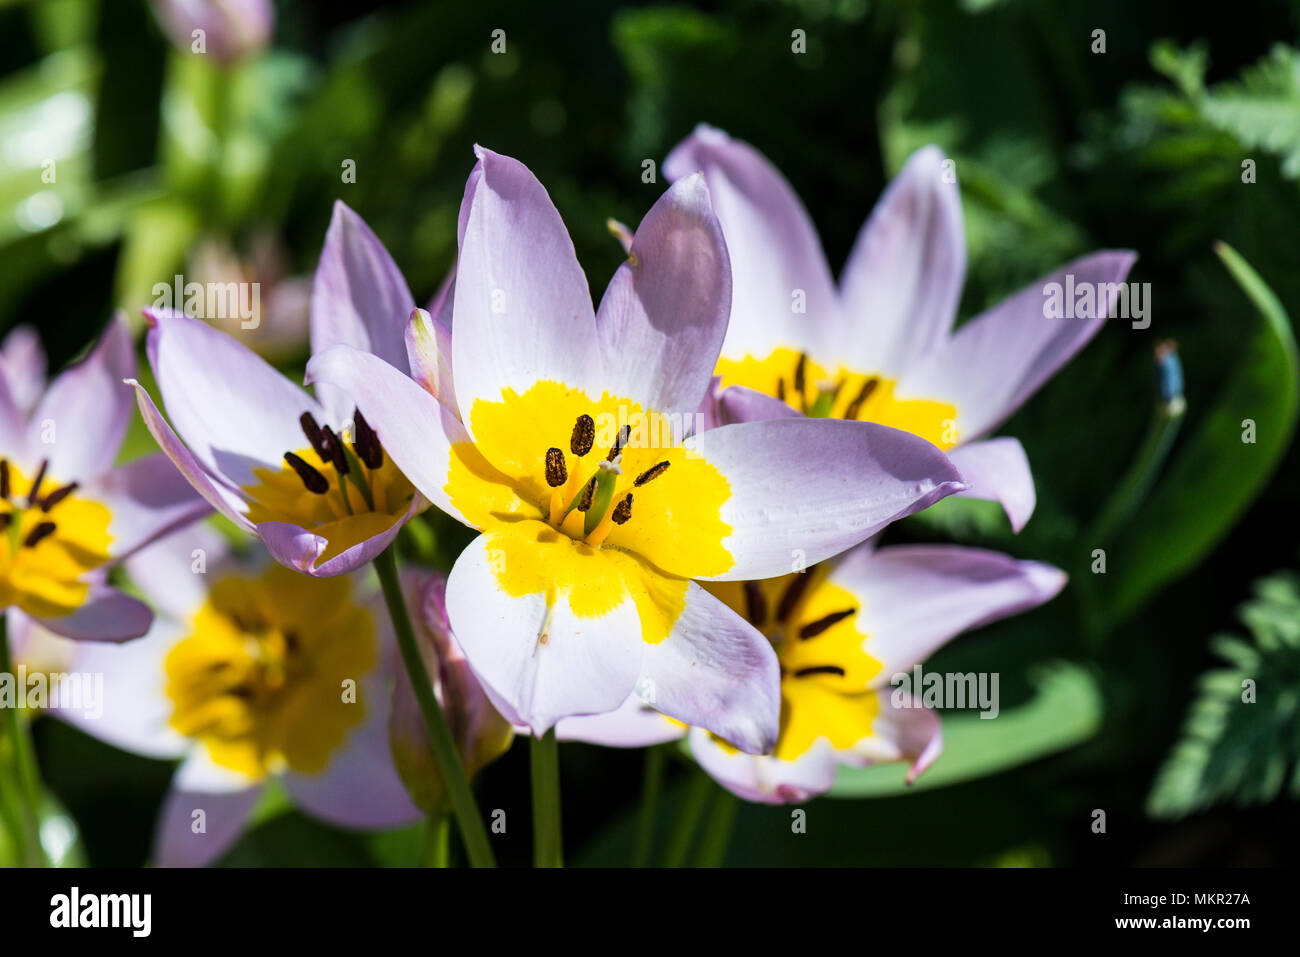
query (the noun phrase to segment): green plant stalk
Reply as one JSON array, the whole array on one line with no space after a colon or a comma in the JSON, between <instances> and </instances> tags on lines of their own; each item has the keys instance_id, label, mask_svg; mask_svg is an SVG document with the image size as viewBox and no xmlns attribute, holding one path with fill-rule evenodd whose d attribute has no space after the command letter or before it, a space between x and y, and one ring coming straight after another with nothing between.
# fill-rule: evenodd
<instances>
[{"instance_id":1,"label":"green plant stalk","mask_svg":"<svg viewBox=\"0 0 1300 957\"><path fill-rule=\"evenodd\" d=\"M531 738L530 761L532 788L534 835L534 866L540 868L563 868L560 790L558 760L558 745L553 726L544 736Z\"/></svg>"},{"instance_id":2,"label":"green plant stalk","mask_svg":"<svg viewBox=\"0 0 1300 957\"><path fill-rule=\"evenodd\" d=\"M696 861L698 867L720 867L724 861L731 838L734 821L738 806L737 798L729 791L719 788L705 824Z\"/></svg>"},{"instance_id":3,"label":"green plant stalk","mask_svg":"<svg viewBox=\"0 0 1300 957\"><path fill-rule=\"evenodd\" d=\"M656 745L646 749L642 799L632 863L634 867L646 867L649 863L654 837L657 812L662 785L665 761L664 746Z\"/></svg>"},{"instance_id":4,"label":"green plant stalk","mask_svg":"<svg viewBox=\"0 0 1300 957\"><path fill-rule=\"evenodd\" d=\"M495 867L495 861L486 830L445 717L438 702L418 648L399 580L394 549L391 545L374 560L405 667L420 707L426 728L461 834L471 865L475 867Z\"/></svg>"},{"instance_id":5,"label":"green plant stalk","mask_svg":"<svg viewBox=\"0 0 1300 957\"><path fill-rule=\"evenodd\" d=\"M446 814L432 814L428 821L425 839L424 855L422 863L424 867L437 868L445 868L449 866L450 852L450 834L451 816Z\"/></svg>"},{"instance_id":6,"label":"green plant stalk","mask_svg":"<svg viewBox=\"0 0 1300 957\"><path fill-rule=\"evenodd\" d=\"M678 818L673 832L669 840L664 859L664 867L681 867L685 865L693 838L707 806L714 786L712 780L697 766L693 772L693 778L689 785L683 808Z\"/></svg>"},{"instance_id":7,"label":"green plant stalk","mask_svg":"<svg viewBox=\"0 0 1300 957\"><path fill-rule=\"evenodd\" d=\"M13 763L14 775L17 781L17 818L20 859L24 867L41 867L47 864L40 840L38 812L41 788L33 747L16 700L14 706L3 708L3 734L9 741L7 752ZM17 675L12 662L5 616L0 615L0 673L13 675L16 687Z\"/></svg>"},{"instance_id":8,"label":"green plant stalk","mask_svg":"<svg viewBox=\"0 0 1300 957\"><path fill-rule=\"evenodd\" d=\"M1158 404L1143 442L1128 471L1099 513L1089 534L1088 541L1104 544L1125 521L1133 515L1148 496L1181 426L1185 412L1185 404L1171 405L1163 402Z\"/></svg>"}]
</instances>

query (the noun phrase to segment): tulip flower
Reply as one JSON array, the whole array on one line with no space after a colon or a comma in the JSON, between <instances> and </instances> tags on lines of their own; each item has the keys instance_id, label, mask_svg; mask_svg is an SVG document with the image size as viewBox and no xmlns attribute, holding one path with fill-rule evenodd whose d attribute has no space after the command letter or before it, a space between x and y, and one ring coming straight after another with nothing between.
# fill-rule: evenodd
<instances>
[{"instance_id":1,"label":"tulip flower","mask_svg":"<svg viewBox=\"0 0 1300 957\"><path fill-rule=\"evenodd\" d=\"M1036 496L1026 454L1016 438L987 438L1100 330L1136 257L1129 251L1102 251L1077 259L952 331L965 274L966 258L960 198L952 165L935 146L916 152L886 191L861 232L836 287L811 220L787 181L757 150L717 129L701 126L670 153L663 168L674 181L703 172L728 243L734 284L731 321L717 368L723 388L720 398L729 422L801 413L876 422L913 432L948 452L969 487L963 494L1000 501L1017 532L1032 514ZM1088 291L1090 306L1068 319L1052 315L1047 288Z\"/></svg>"},{"instance_id":2,"label":"tulip flower","mask_svg":"<svg viewBox=\"0 0 1300 957\"><path fill-rule=\"evenodd\" d=\"M266 46L270 39L274 25L274 4L269 0L153 0L154 11L169 40L180 50L206 53L225 63L233 62ZM196 46L201 38L194 34L201 31L202 46Z\"/></svg>"},{"instance_id":3,"label":"tulip flower","mask_svg":"<svg viewBox=\"0 0 1300 957\"><path fill-rule=\"evenodd\" d=\"M87 356L46 384L45 358L38 339L30 330L15 332L5 340L0 373L0 610L18 608L56 634L79 639L120 641L143 635L152 621L149 607L108 585L106 571L154 539L209 512L209 508L162 455L155 454L115 467L131 413L130 393L121 380L134 374L135 358L124 319L116 317Z\"/></svg>"},{"instance_id":4,"label":"tulip flower","mask_svg":"<svg viewBox=\"0 0 1300 957\"><path fill-rule=\"evenodd\" d=\"M709 730L672 721L635 696L611 714L566 719L557 730L558 737L612 746L639 747L689 736L691 751L703 769L730 791L748 800L767 803L799 803L831 789L839 767L909 760L909 783L934 762L943 748L939 718L902 689L899 678L959 633L1029 609L1054 597L1065 584L1065 574L1048 565L1012 559L999 553L958 546L895 546L878 549L871 541L807 572L759 582L729 582L708 585L711 591L762 631L776 650L781 670L781 733L770 755L747 755Z\"/></svg>"},{"instance_id":5,"label":"tulip flower","mask_svg":"<svg viewBox=\"0 0 1300 957\"><path fill-rule=\"evenodd\" d=\"M314 398L229 334L173 311L145 310L149 322L148 353L170 424L141 385L135 383L140 411L159 444L200 493L221 513L262 540L278 562L313 576L330 576L351 571L374 558L395 539L402 525L425 505L392 461L364 417L357 414L345 395L322 383ZM314 281L311 311L311 341L316 352L346 342L406 368L405 325L415 303L401 275L381 243L353 211L337 203Z\"/></svg>"},{"instance_id":6,"label":"tulip flower","mask_svg":"<svg viewBox=\"0 0 1300 957\"><path fill-rule=\"evenodd\" d=\"M507 751L515 735L512 726L497 711L470 668L450 629L445 606L446 577L438 572L404 576L409 605L416 611L414 617L420 650L467 775L472 778L480 769ZM403 675L397 678L390 723L390 741L397 768L413 799L427 813L446 814L452 809L410 681Z\"/></svg>"},{"instance_id":7,"label":"tulip flower","mask_svg":"<svg viewBox=\"0 0 1300 957\"><path fill-rule=\"evenodd\" d=\"M317 580L265 560L240 562L213 528L197 524L130 558L125 569L159 615L147 636L123 645L83 645L76 650L71 669L104 676L101 715L73 707L53 709L49 713L118 748L153 758L180 760L156 828L153 862L160 866L202 866L213 862L234 844L271 780L278 780L298 807L330 824L353 829L384 829L413 823L421 817L396 772L386 737L397 656L381 598L356 575Z\"/></svg>"},{"instance_id":8,"label":"tulip flower","mask_svg":"<svg viewBox=\"0 0 1300 957\"><path fill-rule=\"evenodd\" d=\"M562 717L613 710L637 687L665 713L723 735L745 751L764 752L776 739L780 681L776 657L762 634L698 583L777 576L837 553L961 487L955 470L933 445L905 433L871 424L824 420L775 420L697 431L694 415L704 399L730 312L731 279L725 245L702 177L688 177L668 190L648 213L596 311L567 231L541 184L519 161L480 148L461 210L449 343L455 402L424 387L438 379L426 349L412 378L363 350L338 347L315 357L308 378L350 393L394 461L429 501L481 533L457 559L446 586L449 621L471 665L506 718L541 737ZM437 340L438 327L418 338Z\"/></svg>"}]
</instances>

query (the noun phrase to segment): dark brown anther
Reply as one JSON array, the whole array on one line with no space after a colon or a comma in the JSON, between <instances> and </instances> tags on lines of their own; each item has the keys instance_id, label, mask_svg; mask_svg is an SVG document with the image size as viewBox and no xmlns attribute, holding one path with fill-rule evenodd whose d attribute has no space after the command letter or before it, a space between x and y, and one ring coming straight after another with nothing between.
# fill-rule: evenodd
<instances>
[{"instance_id":1,"label":"dark brown anther","mask_svg":"<svg viewBox=\"0 0 1300 957\"><path fill-rule=\"evenodd\" d=\"M79 483L75 481L57 489L46 496L40 503L41 511L48 512L77 490L79 487Z\"/></svg>"},{"instance_id":2,"label":"dark brown anther","mask_svg":"<svg viewBox=\"0 0 1300 957\"><path fill-rule=\"evenodd\" d=\"M794 677L799 678L820 675L833 675L843 677L846 673L842 667L831 665L823 665L802 668L793 672Z\"/></svg>"},{"instance_id":3,"label":"dark brown anther","mask_svg":"<svg viewBox=\"0 0 1300 957\"><path fill-rule=\"evenodd\" d=\"M795 391L801 395L805 392L806 382L806 372L807 354L801 352L798 359L795 369L793 381Z\"/></svg>"},{"instance_id":4,"label":"dark brown anther","mask_svg":"<svg viewBox=\"0 0 1300 957\"><path fill-rule=\"evenodd\" d=\"M613 522L618 525L624 524L631 518L633 497L632 493L628 493L625 497L614 506L611 516Z\"/></svg>"},{"instance_id":5,"label":"dark brown anther","mask_svg":"<svg viewBox=\"0 0 1300 957\"><path fill-rule=\"evenodd\" d=\"M746 616L750 622L756 626L761 627L767 620L767 603L761 585L756 581L748 580L743 583L744 594L746 603Z\"/></svg>"},{"instance_id":6,"label":"dark brown anther","mask_svg":"<svg viewBox=\"0 0 1300 957\"><path fill-rule=\"evenodd\" d=\"M30 506L39 501L39 490L47 471L48 465L48 459L43 459L39 467L28 493L28 505Z\"/></svg>"},{"instance_id":7,"label":"dark brown anther","mask_svg":"<svg viewBox=\"0 0 1300 957\"><path fill-rule=\"evenodd\" d=\"M10 497L11 490L9 464L7 459L0 459L0 497L7 501Z\"/></svg>"},{"instance_id":8,"label":"dark brown anther","mask_svg":"<svg viewBox=\"0 0 1300 957\"><path fill-rule=\"evenodd\" d=\"M857 394L847 408L843 418L853 420L857 419L862 406L878 386L879 379L873 376L865 381Z\"/></svg>"},{"instance_id":9,"label":"dark brown anther","mask_svg":"<svg viewBox=\"0 0 1300 957\"><path fill-rule=\"evenodd\" d=\"M310 412L304 412L300 417L300 425L313 450L323 459L327 459L327 455L323 437L320 427Z\"/></svg>"},{"instance_id":10,"label":"dark brown anther","mask_svg":"<svg viewBox=\"0 0 1300 957\"><path fill-rule=\"evenodd\" d=\"M584 513L589 510L592 504L597 483L597 479L594 475L589 482L585 485L581 495L576 505L577 510Z\"/></svg>"},{"instance_id":11,"label":"dark brown anther","mask_svg":"<svg viewBox=\"0 0 1300 957\"><path fill-rule=\"evenodd\" d=\"M790 617L811 580L811 573L804 572L796 575L784 592L778 604L776 619L779 622L784 622Z\"/></svg>"},{"instance_id":12,"label":"dark brown anther","mask_svg":"<svg viewBox=\"0 0 1300 957\"><path fill-rule=\"evenodd\" d=\"M552 488L558 488L567 482L568 475L563 452L558 448L552 447L547 450L545 462L545 474L548 485Z\"/></svg>"},{"instance_id":13,"label":"dark brown anther","mask_svg":"<svg viewBox=\"0 0 1300 957\"><path fill-rule=\"evenodd\" d=\"M328 425L322 427L323 443L326 453L322 458L331 463L341 475L348 475L349 467L343 451L342 442Z\"/></svg>"},{"instance_id":14,"label":"dark brown anther","mask_svg":"<svg viewBox=\"0 0 1300 957\"><path fill-rule=\"evenodd\" d=\"M34 547L44 539L55 532L56 526L54 522L46 521L38 524L29 532L23 543L25 547Z\"/></svg>"},{"instance_id":15,"label":"dark brown anther","mask_svg":"<svg viewBox=\"0 0 1300 957\"><path fill-rule=\"evenodd\" d=\"M585 456L592 448L595 438L595 424L593 418L586 413L577 417L571 436L570 448L573 453L580 457Z\"/></svg>"},{"instance_id":16,"label":"dark brown anther","mask_svg":"<svg viewBox=\"0 0 1300 957\"><path fill-rule=\"evenodd\" d=\"M612 462L618 457L629 438L631 429L629 425L624 425L619 432L614 445L611 449L606 460Z\"/></svg>"},{"instance_id":17,"label":"dark brown anther","mask_svg":"<svg viewBox=\"0 0 1300 957\"><path fill-rule=\"evenodd\" d=\"M665 460L658 463L640 474L634 481L634 486L639 487L656 478L663 473L669 468L670 462Z\"/></svg>"},{"instance_id":18,"label":"dark brown anther","mask_svg":"<svg viewBox=\"0 0 1300 957\"><path fill-rule=\"evenodd\" d=\"M6 512L4 513L0 513L0 531L7 530L12 523L13 519L13 513Z\"/></svg>"},{"instance_id":19,"label":"dark brown anther","mask_svg":"<svg viewBox=\"0 0 1300 957\"><path fill-rule=\"evenodd\" d=\"M779 378L777 381L777 396L782 402L786 401L786 387L784 378Z\"/></svg>"},{"instance_id":20,"label":"dark brown anther","mask_svg":"<svg viewBox=\"0 0 1300 957\"><path fill-rule=\"evenodd\" d=\"M358 407L354 415L355 437L353 447L358 457L369 470L375 470L381 467L383 463L383 455L382 446L377 435L367 422Z\"/></svg>"},{"instance_id":21,"label":"dark brown anther","mask_svg":"<svg viewBox=\"0 0 1300 957\"><path fill-rule=\"evenodd\" d=\"M800 628L799 636L801 640L806 640L817 636L839 622L855 614L856 608L850 608L845 610L829 614Z\"/></svg>"},{"instance_id":22,"label":"dark brown anther","mask_svg":"<svg viewBox=\"0 0 1300 957\"><path fill-rule=\"evenodd\" d=\"M293 452L284 453L284 460L298 475L306 489L315 494L326 494L329 489L329 483L325 476Z\"/></svg>"}]
</instances>

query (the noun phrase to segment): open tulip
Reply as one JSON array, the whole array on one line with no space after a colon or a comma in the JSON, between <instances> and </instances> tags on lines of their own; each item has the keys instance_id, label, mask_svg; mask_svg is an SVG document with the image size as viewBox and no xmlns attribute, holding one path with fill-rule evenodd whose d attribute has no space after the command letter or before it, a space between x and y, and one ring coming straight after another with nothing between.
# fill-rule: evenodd
<instances>
[{"instance_id":1,"label":"open tulip","mask_svg":"<svg viewBox=\"0 0 1300 957\"><path fill-rule=\"evenodd\" d=\"M130 393L121 380L134 374L135 359L125 321L116 316L87 357L46 384L44 352L31 330L14 333L6 340L0 378L0 610L15 608L40 621L50 631L70 638L119 641L144 635L152 619L149 607L109 586L105 574L113 565L160 536L210 511L163 455L155 454L115 467L131 414Z\"/></svg>"},{"instance_id":2,"label":"open tulip","mask_svg":"<svg viewBox=\"0 0 1300 957\"><path fill-rule=\"evenodd\" d=\"M450 623L471 665L506 716L541 736L563 716L614 710L634 688L648 689L663 712L719 733L746 751L762 752L777 738L779 664L762 634L697 582L771 577L842 551L893 521L961 488L956 471L935 447L906 433L870 424L823 420L776 420L697 431L694 424L726 329L731 285L726 248L702 177L688 177L667 190L646 216L596 311L564 225L540 183L517 161L480 148L461 209L449 348L455 406L417 384L438 378L414 371L414 379L364 351L340 347L318 355L308 367L310 381L335 385L352 396L396 463L429 501L481 533L456 560L446 588Z\"/></svg>"},{"instance_id":3,"label":"open tulip","mask_svg":"<svg viewBox=\"0 0 1300 957\"><path fill-rule=\"evenodd\" d=\"M909 782L934 762L943 748L938 716L901 690L894 680L961 632L1031 608L1054 597L1065 584L1065 574L1050 566L1012 559L999 553L957 546L897 546L879 548L868 542L807 572L759 582L710 583L709 589L763 632L774 646L781 666L781 733L770 756L745 754L707 729L686 727L663 716L638 696L610 714L567 719L557 728L559 738L635 748L688 736L692 752L701 766L723 786L747 800L769 803L800 802L831 789L839 765L857 766L901 760L910 761Z\"/></svg>"},{"instance_id":4,"label":"open tulip","mask_svg":"<svg viewBox=\"0 0 1300 957\"><path fill-rule=\"evenodd\" d=\"M148 353L170 424L141 385L134 383L142 416L161 446L205 499L240 527L261 537L274 558L287 566L317 577L352 571L382 552L425 503L395 466L363 416L356 415L346 396L323 383L314 398L235 338L196 319L173 312L149 310ZM311 310L311 344L316 352L346 342L406 368L405 327L414 302L403 278L380 242L353 211L337 202L315 279Z\"/></svg>"},{"instance_id":5,"label":"open tulip","mask_svg":"<svg viewBox=\"0 0 1300 957\"><path fill-rule=\"evenodd\" d=\"M203 866L216 860L235 842L271 780L281 781L294 803L313 815L343 828L382 829L412 823L421 817L398 777L387 741L392 684L396 668L395 648L381 599L356 576L313 579L263 559L252 563L238 560L212 528L197 524L130 558L125 570L159 613L147 636L123 645L83 645L75 651L70 668L103 676L102 714L75 708L54 708L50 713L119 748L154 758L180 760L158 822L153 858L159 866Z\"/></svg>"},{"instance_id":6,"label":"open tulip","mask_svg":"<svg viewBox=\"0 0 1300 957\"><path fill-rule=\"evenodd\" d=\"M1025 452L1016 438L987 438L1100 330L1136 257L1129 251L1102 251L1077 259L952 331L967 266L959 189L950 163L935 146L916 151L885 192L861 232L836 287L811 220L787 181L757 150L717 129L701 126L669 154L663 169L674 181L703 172L728 243L734 282L731 322L717 368L726 420L741 421L800 413L877 422L909 431L948 451L970 489L963 494L1000 501L1016 531L1030 518L1037 498ZM1076 318L1053 317L1045 290L1052 282L1090 292L1092 305Z\"/></svg>"}]
</instances>

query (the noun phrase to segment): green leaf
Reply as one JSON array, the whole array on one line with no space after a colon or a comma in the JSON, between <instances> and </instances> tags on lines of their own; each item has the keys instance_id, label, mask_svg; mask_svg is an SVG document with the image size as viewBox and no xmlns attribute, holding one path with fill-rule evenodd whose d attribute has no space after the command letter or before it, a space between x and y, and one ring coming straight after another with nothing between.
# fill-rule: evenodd
<instances>
[{"instance_id":1,"label":"green leaf","mask_svg":"<svg viewBox=\"0 0 1300 957\"><path fill-rule=\"evenodd\" d=\"M1256 598L1243 607L1239 616L1252 632L1252 642L1220 635L1211 641L1212 649L1230 666L1206 672L1199 681L1199 693L1185 720L1182 735L1161 767L1147 802L1147 810L1154 817L1177 818L1226 800L1243 805L1270 802L1282 791L1290 768L1292 795L1300 796L1300 578L1292 573L1280 573L1255 583Z\"/></svg>"},{"instance_id":2,"label":"green leaf","mask_svg":"<svg viewBox=\"0 0 1300 957\"><path fill-rule=\"evenodd\" d=\"M881 765L858 769L842 768L829 796L843 798L881 797L942 787L993 774L1075 746L1093 736L1100 726L1103 712L1102 695L1091 673L1080 665L1056 661L1033 676L1036 692L1032 700L1018 707L1003 711L994 719L980 718L977 714L943 715L944 751L934 765L909 786L903 783L907 768L904 764Z\"/></svg>"},{"instance_id":3,"label":"green leaf","mask_svg":"<svg viewBox=\"0 0 1300 957\"><path fill-rule=\"evenodd\" d=\"M1250 332L1244 355L1214 405L1208 410L1158 482L1154 494L1127 524L1116 543L1098 542L1108 553L1108 574L1099 587L1110 596L1110 611L1116 621L1136 611L1158 590L1193 568L1229 531L1265 485L1291 440L1300 406L1300 366L1288 316L1276 296L1252 268L1229 246L1217 243L1216 252L1263 319ZM1249 423L1253 423L1254 443L1242 440Z\"/></svg>"}]
</instances>

